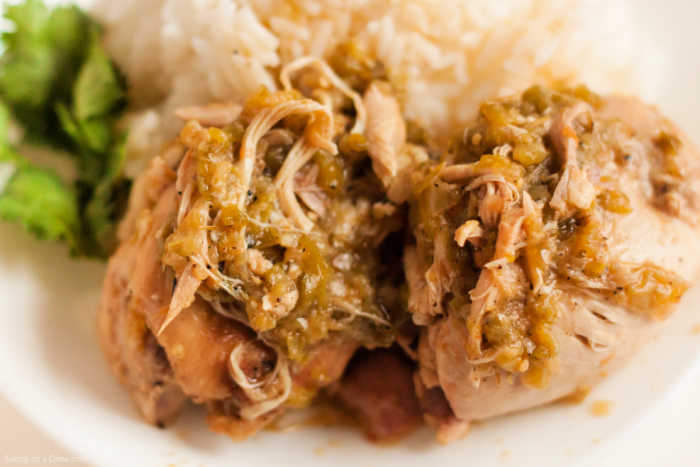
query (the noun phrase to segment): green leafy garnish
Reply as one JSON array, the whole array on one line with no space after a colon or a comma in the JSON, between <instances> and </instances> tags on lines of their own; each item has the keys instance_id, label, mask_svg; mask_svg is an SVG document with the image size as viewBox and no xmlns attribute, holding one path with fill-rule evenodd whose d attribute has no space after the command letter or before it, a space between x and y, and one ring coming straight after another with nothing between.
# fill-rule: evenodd
<instances>
[{"instance_id":1,"label":"green leafy garnish","mask_svg":"<svg viewBox=\"0 0 700 467\"><path fill-rule=\"evenodd\" d=\"M99 34L93 32L88 54L74 86L74 113L79 120L87 120L93 118L100 118L109 114L116 107L120 106L124 97L124 92L121 83L109 58L101 47L99 40Z\"/></svg>"},{"instance_id":2,"label":"green leafy garnish","mask_svg":"<svg viewBox=\"0 0 700 467\"><path fill-rule=\"evenodd\" d=\"M93 195L85 206L84 213L87 231L89 232L95 248L100 249L104 255L109 254L116 246L116 225L115 218L120 218L127 204L129 191L131 186L130 181L120 176L126 157L125 144L126 140L124 137L121 142L117 143L110 152L105 173L93 190Z\"/></svg>"},{"instance_id":3,"label":"green leafy garnish","mask_svg":"<svg viewBox=\"0 0 700 467\"><path fill-rule=\"evenodd\" d=\"M13 113L22 123L29 139L65 147L70 143L60 131L53 108L54 101L70 101L74 81L85 55L92 22L76 7L60 7L51 11L40 0L28 0L23 3L6 8L5 16L15 27L1 36L5 49L0 64L0 92L4 101L11 107Z\"/></svg>"},{"instance_id":4,"label":"green leafy garnish","mask_svg":"<svg viewBox=\"0 0 700 467\"><path fill-rule=\"evenodd\" d=\"M39 168L31 165L15 166L10 162L0 162L0 172L9 170L11 174L3 188L3 192L0 196L0 216L3 220L21 223L29 231L41 239L50 240L65 240L74 250L78 247L80 239L80 219L77 207L77 201L74 191L52 171Z\"/></svg>"},{"instance_id":5,"label":"green leafy garnish","mask_svg":"<svg viewBox=\"0 0 700 467\"><path fill-rule=\"evenodd\" d=\"M0 106L0 218L6 221L17 222L41 239L66 241L73 251L77 249L80 241L81 223L78 210L78 201L74 190L52 171L37 167L24 157L13 150L7 140L9 113L4 106Z\"/></svg>"},{"instance_id":6,"label":"green leafy garnish","mask_svg":"<svg viewBox=\"0 0 700 467\"><path fill-rule=\"evenodd\" d=\"M54 173L35 166L18 154L7 142L6 122L0 121L1 147L0 163L13 164L11 177L5 186L0 186L0 218L21 223L40 238L66 240L75 254L102 257L107 256L115 246L114 227L123 209L130 183L122 174L125 157L124 147L125 135L117 130L115 124L125 105L125 81L101 46L101 27L75 6L67 6L50 9L41 0L26 0L21 4L6 7L5 16L15 27L2 35L4 51L0 61L0 99L6 104L15 120L23 127L26 141L33 143L46 144L71 154L79 177L71 187Z\"/></svg>"}]
</instances>

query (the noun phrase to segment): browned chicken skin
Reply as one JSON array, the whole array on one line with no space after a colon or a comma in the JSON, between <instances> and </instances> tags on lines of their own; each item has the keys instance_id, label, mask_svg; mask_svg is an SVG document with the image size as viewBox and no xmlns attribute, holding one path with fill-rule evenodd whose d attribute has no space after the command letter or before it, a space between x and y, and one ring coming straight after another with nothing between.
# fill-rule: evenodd
<instances>
[{"instance_id":1,"label":"browned chicken skin","mask_svg":"<svg viewBox=\"0 0 700 467\"><path fill-rule=\"evenodd\" d=\"M98 325L103 348L121 382L127 387L144 418L150 423L163 426L176 418L185 402L186 397L177 383L164 352L146 325L142 315L133 310L123 311L125 306L115 299L110 307L103 307L99 315ZM119 290L109 290L105 289L105 293L126 299L126 295Z\"/></svg>"}]
</instances>

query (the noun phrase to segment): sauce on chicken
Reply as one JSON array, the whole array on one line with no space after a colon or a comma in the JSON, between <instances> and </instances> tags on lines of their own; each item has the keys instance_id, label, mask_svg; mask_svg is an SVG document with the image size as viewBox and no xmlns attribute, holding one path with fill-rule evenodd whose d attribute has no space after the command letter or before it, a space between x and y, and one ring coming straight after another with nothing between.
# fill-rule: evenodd
<instances>
[{"instance_id":1,"label":"sauce on chicken","mask_svg":"<svg viewBox=\"0 0 700 467\"><path fill-rule=\"evenodd\" d=\"M634 99L597 96L584 87L556 90L534 87L516 97L484 102L475 123L464 130L436 167L427 170L431 182L420 184L412 202L411 223L415 243L410 245L403 259L410 291L409 306L415 323L422 326L420 372L423 386L441 388L459 419L469 421L546 403L596 379L601 366L615 363L630 353L656 321L669 315L699 271L697 251L700 158L677 129L654 109Z\"/></svg>"},{"instance_id":2,"label":"sauce on chicken","mask_svg":"<svg viewBox=\"0 0 700 467\"><path fill-rule=\"evenodd\" d=\"M561 89L531 88L519 96L484 102L477 118L444 149L431 144L430 130L404 120L400 101L383 78L384 69L351 44L344 44L329 63L305 56L281 68L278 91L262 90L241 104L221 103L177 110L185 124L179 136L135 183L128 212L120 228L121 246L109 263L99 320L102 342L114 368L147 420L160 426L173 420L188 399L206 407L211 428L237 438L252 434L290 408L307 407L321 390L360 419L372 440L396 439L424 422L435 428L441 444L466 434L470 422L555 401L597 381L602 373L622 363L673 309L699 271L700 158L682 134L653 108L629 98L597 96L586 88Z\"/></svg>"},{"instance_id":3,"label":"sauce on chicken","mask_svg":"<svg viewBox=\"0 0 700 467\"><path fill-rule=\"evenodd\" d=\"M133 190L130 209L121 227L122 245L110 261L100 318L104 345L128 388L145 392L149 398L177 399L161 412L145 405L138 391L133 394L147 419L161 423L171 420L187 397L208 407L213 428L237 436L257 430L287 407L306 407L320 389L337 381L357 348L389 347L394 339L394 324L405 316L396 284L402 277L400 261L383 262L382 243L404 226L405 210L386 195L386 186L392 183L398 167L378 147L383 132L374 128L389 114L393 125L403 125L400 109L388 86L359 81L353 89L322 60L305 57L286 65L280 72L280 90L262 89L243 104L225 103L179 109L177 113L185 122L179 137L144 173ZM161 356L163 378L145 377L135 371L153 351ZM144 324L135 331L121 324L127 310ZM126 352L143 339L156 343L152 351ZM394 149L400 155L404 145L400 133ZM168 391L153 389L168 382Z\"/></svg>"}]
</instances>

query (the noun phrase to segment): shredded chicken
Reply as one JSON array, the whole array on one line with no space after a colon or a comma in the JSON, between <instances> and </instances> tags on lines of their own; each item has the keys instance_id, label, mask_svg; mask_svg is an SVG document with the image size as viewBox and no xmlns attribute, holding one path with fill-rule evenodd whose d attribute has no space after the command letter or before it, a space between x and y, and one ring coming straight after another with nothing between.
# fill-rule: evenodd
<instances>
[{"instance_id":1,"label":"shredded chicken","mask_svg":"<svg viewBox=\"0 0 700 467\"><path fill-rule=\"evenodd\" d=\"M454 433L460 434L469 422L549 403L582 386L596 383L602 372L618 367L653 330L656 321L668 315L687 288L687 277L697 277L700 264L687 265L687 249L697 250L697 223L681 213L692 205L697 219L699 185L688 173L700 174L700 159L684 137L654 109L632 99L602 98L583 89L555 91L534 87L521 96L485 102L478 117L442 161L439 176L442 182L427 185L412 210L415 245L410 245L403 258L409 291L408 307L415 324L427 326L420 334L416 386L428 422L441 429L424 399L432 401L432 410L440 413L439 394L444 396L443 416L454 415ZM449 306L438 315L426 297L434 284L446 286L439 294L450 297ZM454 280L438 282L428 276L439 259ZM442 242L445 230L455 236L447 245ZM445 428L445 439L451 438L451 428Z\"/></svg>"},{"instance_id":2,"label":"shredded chicken","mask_svg":"<svg viewBox=\"0 0 700 467\"><path fill-rule=\"evenodd\" d=\"M438 314L439 310L432 306L428 292L424 269L418 258L416 246L407 246L404 252L403 261L406 280L410 288L411 292L408 299L408 309L412 314L414 322L419 325L429 324L433 316Z\"/></svg>"},{"instance_id":3,"label":"shredded chicken","mask_svg":"<svg viewBox=\"0 0 700 467\"><path fill-rule=\"evenodd\" d=\"M263 142L264 140L268 145L281 146L291 146L294 142L296 137L294 133L288 129L282 128L274 128L267 132L263 138Z\"/></svg>"},{"instance_id":4,"label":"shredded chicken","mask_svg":"<svg viewBox=\"0 0 700 467\"><path fill-rule=\"evenodd\" d=\"M345 319L345 323L353 320L357 317L362 317L383 326L391 327L391 324L387 319L371 314L364 312L356 306L345 300L335 299L332 304L340 311L346 312L349 316Z\"/></svg>"},{"instance_id":5,"label":"shredded chicken","mask_svg":"<svg viewBox=\"0 0 700 467\"><path fill-rule=\"evenodd\" d=\"M444 167L440 172L440 178L447 183L455 183L474 178L478 173L475 167L475 163L469 163L467 164L455 164Z\"/></svg>"},{"instance_id":6,"label":"shredded chicken","mask_svg":"<svg viewBox=\"0 0 700 467\"><path fill-rule=\"evenodd\" d=\"M443 311L443 298L452 285L455 275L449 259L449 244L452 240L447 232L440 232L435 239L435 247L433 261L431 265L425 273L425 282L427 286L427 300L431 308L431 314L441 314Z\"/></svg>"},{"instance_id":7,"label":"shredded chicken","mask_svg":"<svg viewBox=\"0 0 700 467\"><path fill-rule=\"evenodd\" d=\"M187 150L177 172L176 187L180 201L178 208L177 221L178 226L190 209L193 195L196 188L196 160L191 150Z\"/></svg>"},{"instance_id":8,"label":"shredded chicken","mask_svg":"<svg viewBox=\"0 0 700 467\"><path fill-rule=\"evenodd\" d=\"M288 399L291 392L292 384L289 367L286 358L277 353L275 369L262 380L251 382L248 376L241 368L241 362L246 343L237 345L231 352L229 359L229 368L232 378L244 392L246 396L252 403L241 409L240 416L246 420L254 420L276 409Z\"/></svg>"},{"instance_id":9,"label":"shredded chicken","mask_svg":"<svg viewBox=\"0 0 700 467\"><path fill-rule=\"evenodd\" d=\"M574 128L574 121L591 114L591 109L589 105L580 101L573 106L564 108L554 119L550 130L550 135L556 150L564 167L564 171L551 199L549 204L562 215L570 212L569 205L579 209L588 209L595 198L596 193L586 174L578 165L576 154L579 141Z\"/></svg>"},{"instance_id":10,"label":"shredded chicken","mask_svg":"<svg viewBox=\"0 0 700 467\"><path fill-rule=\"evenodd\" d=\"M180 280L174 292L170 303L168 315L158 331L159 334L179 315L181 311L190 306L194 301L196 292L205 276L203 276L199 270L199 266L193 263L189 263L180 276Z\"/></svg>"},{"instance_id":11,"label":"shredded chicken","mask_svg":"<svg viewBox=\"0 0 700 467\"><path fill-rule=\"evenodd\" d=\"M337 148L333 142L318 135L328 135L332 119L326 107L312 100L306 99L300 99L283 102L271 107L264 109L257 114L246 129L241 144L239 163L240 177L240 186L238 192L238 205L241 209L244 205L246 192L249 188L256 158L256 147L261 138L280 120L292 114L298 113L311 115L313 120L308 124L307 129L311 127L321 127L321 133L308 130L304 137L295 144L297 150L292 150L285 160L284 165L278 174L276 182L278 187L289 180L293 180L294 173L301 168L312 154L314 150L323 149L333 154L337 154ZM310 135L315 135L314 144L319 142L320 146L314 147L312 141L306 142L306 138L314 139Z\"/></svg>"},{"instance_id":12,"label":"shredded chicken","mask_svg":"<svg viewBox=\"0 0 700 467\"><path fill-rule=\"evenodd\" d=\"M529 226L525 225L525 231L528 243L534 249L538 248L546 239L544 228L542 224L541 209L532 199L528 192L524 192L522 201L524 218L529 221ZM530 272L529 279L533 287L533 293L538 294L544 285L546 279L544 276L545 271L532 265L527 269Z\"/></svg>"},{"instance_id":13,"label":"shredded chicken","mask_svg":"<svg viewBox=\"0 0 700 467\"><path fill-rule=\"evenodd\" d=\"M336 75L326 62L316 57L306 56L297 59L285 65L280 72L280 81L284 89L288 90L292 89L292 87L290 75L306 67L315 67L320 71L323 77L329 80L331 84L352 100L357 114L354 125L349 133L364 133L367 118L365 106L360 95L354 91L341 79Z\"/></svg>"},{"instance_id":14,"label":"shredded chicken","mask_svg":"<svg viewBox=\"0 0 700 467\"><path fill-rule=\"evenodd\" d=\"M473 179L465 188L466 191L478 190L480 199L479 206L479 216L486 226L495 226L498 222L500 214L513 204L518 202L520 198L520 191L500 174L495 171L486 173L476 168L476 163L470 164L458 164L446 167L441 170L440 176L443 181L450 183L463 183Z\"/></svg>"},{"instance_id":15,"label":"shredded chicken","mask_svg":"<svg viewBox=\"0 0 700 467\"><path fill-rule=\"evenodd\" d=\"M369 154L372 160L373 169L387 190L387 197L394 203L401 204L409 198L412 187L412 179L411 174L418 165L429 159L424 147L406 143L406 126L398 100L388 90L384 89L386 83L372 82L365 92L363 101L367 111L367 124L366 135Z\"/></svg>"},{"instance_id":16,"label":"shredded chicken","mask_svg":"<svg viewBox=\"0 0 700 467\"><path fill-rule=\"evenodd\" d=\"M317 149L311 145L304 139L299 139L291 149L286 159L284 164L278 173L275 182L278 188L278 195L282 209L285 214L296 226L306 232L312 231L314 224L306 215L297 200L295 192L295 174L310 160Z\"/></svg>"},{"instance_id":17,"label":"shredded chicken","mask_svg":"<svg viewBox=\"0 0 700 467\"><path fill-rule=\"evenodd\" d=\"M158 155L152 159L150 165L146 170L135 182L132 188L128 209L118 228L118 239L123 242L134 229L146 208L155 203L176 177L175 169L180 161L185 150L183 144L177 143L166 147L162 155Z\"/></svg>"},{"instance_id":18,"label":"shredded chicken","mask_svg":"<svg viewBox=\"0 0 700 467\"><path fill-rule=\"evenodd\" d=\"M374 171L385 184L389 185L399 171L399 159L406 143L406 128L398 102L394 97L383 92L377 83L372 83L364 94L364 103L368 111L367 139L369 151L373 161Z\"/></svg>"},{"instance_id":19,"label":"shredded chicken","mask_svg":"<svg viewBox=\"0 0 700 467\"><path fill-rule=\"evenodd\" d=\"M300 170L296 175L294 181L294 191L298 198L313 212L320 216L324 215L326 212L327 197L322 188L318 186L317 181L319 169L317 165L314 165L309 168Z\"/></svg>"},{"instance_id":20,"label":"shredded chicken","mask_svg":"<svg viewBox=\"0 0 700 467\"><path fill-rule=\"evenodd\" d=\"M583 384L599 379L601 369L619 363L645 336L653 321L668 316L700 269L698 231L700 162L681 135L655 112L608 101L581 90L551 91L533 88L521 96L484 103L476 122L443 154L428 144L410 144L399 101L382 82L365 80L361 96L319 58L303 57L281 66L280 82L285 91L259 93L242 108L233 102L177 109L177 116L188 121L180 136L135 184L129 211L120 230L122 245L109 264L100 316L100 334L112 365L147 419L155 423L171 422L187 399L206 407L214 428L249 435L293 406L306 406L324 389L367 422L370 435L384 439L411 431L423 420L436 429L438 441L447 443L466 434L471 421L547 403ZM409 216L400 204L410 200Z\"/></svg>"},{"instance_id":21,"label":"shredded chicken","mask_svg":"<svg viewBox=\"0 0 700 467\"><path fill-rule=\"evenodd\" d=\"M193 231L191 241L195 244L198 252L184 267L178 278L169 307L167 317L158 331L158 335L178 316L181 311L191 305L194 301L196 293L201 283L207 276L206 269L210 262L208 259L202 260L202 258L208 258L208 237L205 229ZM209 221L209 202L200 199L189 211L181 223L188 220L196 226L207 225ZM195 261L198 256L201 261Z\"/></svg>"},{"instance_id":22,"label":"shredded chicken","mask_svg":"<svg viewBox=\"0 0 700 467\"><path fill-rule=\"evenodd\" d=\"M464 247L467 241L474 243L483 236L484 232L477 220L471 219L462 224L455 232L454 237L455 242L461 247Z\"/></svg>"}]
</instances>

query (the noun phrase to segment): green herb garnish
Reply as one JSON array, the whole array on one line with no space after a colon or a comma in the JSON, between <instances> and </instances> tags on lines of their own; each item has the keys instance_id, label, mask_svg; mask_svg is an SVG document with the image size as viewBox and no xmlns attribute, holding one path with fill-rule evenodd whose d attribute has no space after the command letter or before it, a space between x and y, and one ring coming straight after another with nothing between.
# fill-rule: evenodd
<instances>
[{"instance_id":1,"label":"green herb garnish","mask_svg":"<svg viewBox=\"0 0 700 467\"><path fill-rule=\"evenodd\" d=\"M31 232L43 239L67 241L73 254L106 257L115 246L114 226L124 207L130 183L122 174L125 135L116 129L116 122L125 106L125 81L101 46L101 28L75 5L50 9L41 0L26 0L21 4L7 7L4 16L14 27L2 35L4 51L0 60L0 98L16 121L23 128L25 142L47 145L70 154L78 175L74 184L68 184L52 172L36 166L16 152L7 141L7 121L0 130L2 153L0 164L4 164L6 183L0 186L0 218L21 223Z\"/></svg>"}]
</instances>

